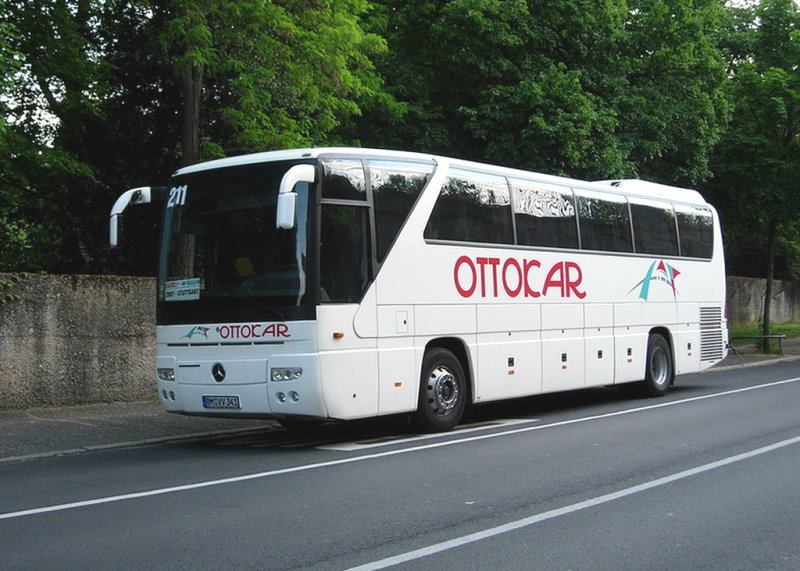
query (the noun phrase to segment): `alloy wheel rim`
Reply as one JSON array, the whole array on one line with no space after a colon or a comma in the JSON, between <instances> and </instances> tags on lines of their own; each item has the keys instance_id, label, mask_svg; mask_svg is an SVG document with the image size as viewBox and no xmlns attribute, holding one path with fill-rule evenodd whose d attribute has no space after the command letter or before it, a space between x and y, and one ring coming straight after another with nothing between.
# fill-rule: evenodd
<instances>
[{"instance_id":1,"label":"alloy wheel rim","mask_svg":"<svg viewBox=\"0 0 800 571\"><path fill-rule=\"evenodd\" d=\"M651 377L654 383L660 386L666 385L669 375L669 369L666 352L661 347L657 347L654 351L651 357L650 369Z\"/></svg>"},{"instance_id":2,"label":"alloy wheel rim","mask_svg":"<svg viewBox=\"0 0 800 571\"><path fill-rule=\"evenodd\" d=\"M459 387L454 373L442 364L433 368L429 376L427 384L427 395L429 406L434 413L440 416L445 416L451 413L458 403L460 395Z\"/></svg>"}]
</instances>

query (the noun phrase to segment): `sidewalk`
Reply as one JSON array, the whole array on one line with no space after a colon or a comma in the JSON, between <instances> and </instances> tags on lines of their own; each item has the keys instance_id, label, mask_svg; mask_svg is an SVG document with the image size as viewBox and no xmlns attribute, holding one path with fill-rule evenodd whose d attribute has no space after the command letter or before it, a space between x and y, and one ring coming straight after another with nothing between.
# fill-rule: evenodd
<instances>
[{"instance_id":1,"label":"sidewalk","mask_svg":"<svg viewBox=\"0 0 800 571\"><path fill-rule=\"evenodd\" d=\"M736 343L736 354L729 350L728 355L723 361L715 366L712 370L728 367L747 366L754 366L771 362L777 359L781 359L800 358L800 338L783 340L782 344L784 355L776 354L771 354L767 355L756 352L756 343ZM776 341L772 341L772 346L773 350L777 350L778 346Z\"/></svg>"},{"instance_id":2,"label":"sidewalk","mask_svg":"<svg viewBox=\"0 0 800 571\"><path fill-rule=\"evenodd\" d=\"M0 463L31 458L80 453L84 451L124 447L189 439L218 434L264 430L280 430L279 426L275 421L223 419L184 416L165 413L156 400L142 403L120 403L5 411L0 411ZM737 346L738 355L731 354L711 371L729 368L757 366L783 359L800 359L800 339L790 339L783 342L784 356L753 353L755 346Z\"/></svg>"},{"instance_id":3,"label":"sidewalk","mask_svg":"<svg viewBox=\"0 0 800 571\"><path fill-rule=\"evenodd\" d=\"M247 420L194 417L165 413L158 401L135 403L119 403L6 411L0 411L0 463L18 459L65 454L73 454L91 450L115 448L176 440L182 440L210 435L261 429L272 430L278 429L279 425L275 421L261 420Z\"/></svg>"}]
</instances>

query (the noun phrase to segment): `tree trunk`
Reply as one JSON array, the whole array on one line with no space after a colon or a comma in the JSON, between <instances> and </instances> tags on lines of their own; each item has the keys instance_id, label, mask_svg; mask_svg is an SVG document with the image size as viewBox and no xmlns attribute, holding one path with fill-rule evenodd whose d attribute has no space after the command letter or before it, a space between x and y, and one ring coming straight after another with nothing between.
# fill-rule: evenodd
<instances>
[{"instance_id":1,"label":"tree trunk","mask_svg":"<svg viewBox=\"0 0 800 571\"><path fill-rule=\"evenodd\" d=\"M764 301L763 326L762 335L770 335L770 315L773 285L774 261L776 245L777 223L776 219L770 219L769 223L767 253L767 262L766 285ZM770 340L766 338L762 340L762 349L764 353L768 353L770 349Z\"/></svg>"},{"instance_id":2,"label":"tree trunk","mask_svg":"<svg viewBox=\"0 0 800 571\"><path fill-rule=\"evenodd\" d=\"M199 160L199 137L200 124L199 114L202 92L203 68L201 64L191 62L187 64L183 79L183 120L181 165L185 166L195 163Z\"/></svg>"},{"instance_id":3,"label":"tree trunk","mask_svg":"<svg viewBox=\"0 0 800 571\"><path fill-rule=\"evenodd\" d=\"M187 62L182 82L183 102L183 120L181 158L181 165L186 166L198 162L199 158L200 121L199 117L202 91L203 71L202 65L194 62ZM171 269L171 275L184 279L195 277L194 259L195 255L195 236L181 235L176 246L176 256Z\"/></svg>"}]
</instances>

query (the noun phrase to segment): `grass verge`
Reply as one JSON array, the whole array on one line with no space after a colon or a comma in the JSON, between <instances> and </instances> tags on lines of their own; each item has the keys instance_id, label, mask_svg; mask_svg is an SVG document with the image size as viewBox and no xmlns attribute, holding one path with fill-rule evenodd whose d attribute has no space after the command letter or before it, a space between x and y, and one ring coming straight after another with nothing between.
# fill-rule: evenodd
<instances>
[{"instance_id":1,"label":"grass verge","mask_svg":"<svg viewBox=\"0 0 800 571\"><path fill-rule=\"evenodd\" d=\"M771 324L770 329L770 334L784 334L788 338L800 338L800 323L794 322L788 322L790 323ZM729 337L762 335L761 324L753 324L751 325L737 325L729 327Z\"/></svg>"}]
</instances>

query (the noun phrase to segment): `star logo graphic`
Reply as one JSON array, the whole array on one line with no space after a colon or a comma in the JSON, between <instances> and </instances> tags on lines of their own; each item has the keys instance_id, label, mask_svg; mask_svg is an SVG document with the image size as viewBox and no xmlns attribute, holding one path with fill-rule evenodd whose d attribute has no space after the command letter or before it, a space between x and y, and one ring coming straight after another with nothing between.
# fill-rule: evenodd
<instances>
[{"instance_id":1,"label":"star logo graphic","mask_svg":"<svg viewBox=\"0 0 800 571\"><path fill-rule=\"evenodd\" d=\"M209 327L195 326L190 329L188 333L181 338L188 339L192 339L196 335L201 335L207 339L208 335Z\"/></svg>"},{"instance_id":2,"label":"star logo graphic","mask_svg":"<svg viewBox=\"0 0 800 571\"><path fill-rule=\"evenodd\" d=\"M643 279L634 286L628 293L629 294L638 288L640 288L638 297L646 302L649 296L651 283L654 281L666 283L672 291L673 297L677 297L677 291L675 283L676 278L682 273L662 260L652 262Z\"/></svg>"}]
</instances>

